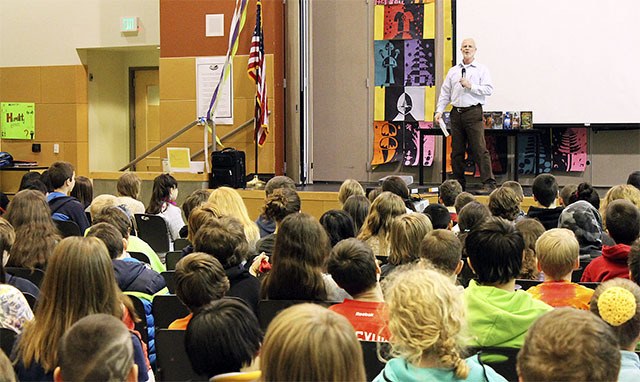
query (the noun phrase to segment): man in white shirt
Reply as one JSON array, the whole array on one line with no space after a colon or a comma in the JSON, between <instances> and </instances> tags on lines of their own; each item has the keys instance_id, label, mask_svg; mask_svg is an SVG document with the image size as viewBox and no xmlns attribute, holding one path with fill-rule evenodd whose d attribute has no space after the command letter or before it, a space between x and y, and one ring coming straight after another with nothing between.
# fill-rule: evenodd
<instances>
[{"instance_id":1,"label":"man in white shirt","mask_svg":"<svg viewBox=\"0 0 640 382\"><path fill-rule=\"evenodd\" d=\"M491 95L493 91L492 81L488 69L474 59L477 49L473 39L469 38L463 40L461 50L463 58L462 62L450 69L443 83L436 108L435 122L438 123L447 104L452 104L451 121L452 151L451 155L453 176L465 188L466 184L464 172L465 166L465 154L468 145L472 159L479 165L483 186L479 193L488 194L496 188L496 183L491 166L491 158L485 144L482 106L485 102L485 97Z\"/></svg>"}]
</instances>

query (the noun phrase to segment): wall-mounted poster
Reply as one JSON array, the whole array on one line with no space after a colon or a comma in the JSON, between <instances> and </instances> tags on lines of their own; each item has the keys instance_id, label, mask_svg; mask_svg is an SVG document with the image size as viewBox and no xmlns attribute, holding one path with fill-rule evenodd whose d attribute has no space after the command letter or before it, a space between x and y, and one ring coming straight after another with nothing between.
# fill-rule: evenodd
<instances>
[{"instance_id":1,"label":"wall-mounted poster","mask_svg":"<svg viewBox=\"0 0 640 382\"><path fill-rule=\"evenodd\" d=\"M406 166L415 166L419 165L420 152L423 152L423 166L431 166L434 158L435 144L435 137L431 135L424 135L422 143L420 141L419 129L429 129L433 128L433 122L404 122L404 146L403 153L404 157L403 164Z\"/></svg>"},{"instance_id":2,"label":"wall-mounted poster","mask_svg":"<svg viewBox=\"0 0 640 382\"><path fill-rule=\"evenodd\" d=\"M196 57L196 76L197 118L205 117L211 101L214 91L220 80L226 57L222 56L214 57ZM216 124L233 124L233 76L232 67L230 63L228 77L219 90L217 104L214 115Z\"/></svg>"},{"instance_id":3,"label":"wall-mounted poster","mask_svg":"<svg viewBox=\"0 0 640 382\"><path fill-rule=\"evenodd\" d=\"M374 156L371 164L376 165L395 162L401 159L402 155L404 130L402 122L395 122L381 121L379 122L374 122Z\"/></svg>"},{"instance_id":4,"label":"wall-mounted poster","mask_svg":"<svg viewBox=\"0 0 640 382\"><path fill-rule=\"evenodd\" d=\"M1 127L1 135L3 139L18 139L31 140L35 138L35 103L4 102L0 103Z\"/></svg>"}]
</instances>

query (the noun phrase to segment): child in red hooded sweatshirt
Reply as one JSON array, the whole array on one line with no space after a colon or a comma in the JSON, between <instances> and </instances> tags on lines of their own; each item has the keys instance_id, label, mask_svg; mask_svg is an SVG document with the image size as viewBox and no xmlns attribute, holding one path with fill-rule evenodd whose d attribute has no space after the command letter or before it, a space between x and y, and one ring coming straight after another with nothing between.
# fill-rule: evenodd
<instances>
[{"instance_id":1,"label":"child in red hooded sweatshirt","mask_svg":"<svg viewBox=\"0 0 640 382\"><path fill-rule=\"evenodd\" d=\"M609 246L604 245L602 249L602 256L595 259L587 266L582 276L581 281L586 282L600 282L619 277L629 279L629 271L627 263L630 250L630 245L637 239L640 234L640 211L631 202L620 199L609 204L605 213L607 231L617 245Z\"/></svg>"}]
</instances>

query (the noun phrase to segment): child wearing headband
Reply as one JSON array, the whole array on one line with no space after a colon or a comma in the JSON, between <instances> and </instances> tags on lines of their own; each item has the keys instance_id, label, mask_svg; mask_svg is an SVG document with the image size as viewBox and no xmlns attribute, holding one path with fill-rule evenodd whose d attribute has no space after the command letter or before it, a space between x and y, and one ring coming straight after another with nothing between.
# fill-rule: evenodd
<instances>
[{"instance_id":1,"label":"child wearing headband","mask_svg":"<svg viewBox=\"0 0 640 382\"><path fill-rule=\"evenodd\" d=\"M621 357L621 366L618 381L640 381L640 359L634 351L640 339L640 287L631 281L618 278L603 283L597 288L590 302L590 308L592 312L602 318L607 324L611 326L619 342Z\"/></svg>"}]
</instances>

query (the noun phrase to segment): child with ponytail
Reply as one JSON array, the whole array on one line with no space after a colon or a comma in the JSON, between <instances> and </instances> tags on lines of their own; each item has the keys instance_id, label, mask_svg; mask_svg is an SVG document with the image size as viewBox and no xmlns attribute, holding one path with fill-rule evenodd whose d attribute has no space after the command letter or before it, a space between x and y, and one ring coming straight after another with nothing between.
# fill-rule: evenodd
<instances>
[{"instance_id":1,"label":"child with ponytail","mask_svg":"<svg viewBox=\"0 0 640 382\"><path fill-rule=\"evenodd\" d=\"M613 330L619 342L621 357L621 366L618 381L640 381L640 357L634 352L640 339L640 286L629 280L617 278L603 283L596 289L590 303L590 310L605 321Z\"/></svg>"},{"instance_id":2,"label":"child with ponytail","mask_svg":"<svg viewBox=\"0 0 640 382\"><path fill-rule=\"evenodd\" d=\"M463 329L466 322L462 294L448 277L434 270L418 268L411 269L400 269L387 277L383 283L386 305L389 316L389 323L391 354L396 357L390 360L380 374L375 378L374 382L395 381L507 381L490 367L482 365L479 361L477 355L467 359L463 358Z\"/></svg>"}]
</instances>

